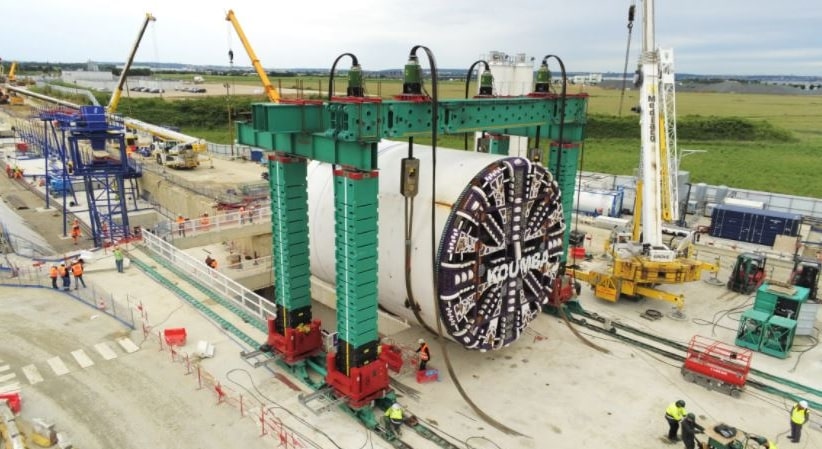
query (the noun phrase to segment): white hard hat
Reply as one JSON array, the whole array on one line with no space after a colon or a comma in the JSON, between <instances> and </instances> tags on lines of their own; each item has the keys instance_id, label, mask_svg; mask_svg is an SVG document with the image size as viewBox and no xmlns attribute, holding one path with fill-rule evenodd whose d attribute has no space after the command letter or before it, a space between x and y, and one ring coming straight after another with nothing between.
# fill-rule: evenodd
<instances>
[{"instance_id":1,"label":"white hard hat","mask_svg":"<svg viewBox=\"0 0 822 449\"><path fill-rule=\"evenodd\" d=\"M807 401L803 400L802 399L799 403L799 405L803 408L808 408L808 404Z\"/></svg>"},{"instance_id":2,"label":"white hard hat","mask_svg":"<svg viewBox=\"0 0 822 449\"><path fill-rule=\"evenodd\" d=\"M395 402L392 406L393 409L399 409L401 408L400 404L396 403Z\"/></svg>"},{"instance_id":3,"label":"white hard hat","mask_svg":"<svg viewBox=\"0 0 822 449\"><path fill-rule=\"evenodd\" d=\"M421 344L425 343L425 340L422 338L421 338L418 340L418 344Z\"/></svg>"}]
</instances>

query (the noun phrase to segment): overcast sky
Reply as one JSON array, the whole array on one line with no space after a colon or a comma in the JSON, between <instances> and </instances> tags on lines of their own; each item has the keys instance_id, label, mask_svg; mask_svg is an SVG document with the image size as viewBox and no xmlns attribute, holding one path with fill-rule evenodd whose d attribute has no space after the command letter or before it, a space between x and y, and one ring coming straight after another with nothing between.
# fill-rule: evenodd
<instances>
[{"instance_id":1,"label":"overcast sky","mask_svg":"<svg viewBox=\"0 0 822 449\"><path fill-rule=\"evenodd\" d=\"M263 65L268 69L298 67L329 68L339 53L354 52L366 70L403 67L411 46L424 45L431 49L440 68L465 68L489 50L526 54L540 59L549 53L561 56L569 72L622 72L627 38L627 10L632 0L413 0L307 0L303 1L217 0L182 1L178 0L14 0L3 2L0 30L0 55L5 61L16 60L63 62L105 61L124 62L147 11L158 18L146 33L136 59L142 61L228 65L227 49L233 48L236 66L251 65L237 35L224 19L227 9L233 9ZM818 0L656 0L656 37L658 46L674 48L677 73L720 74L781 74L822 76L822 3ZM628 71L636 65L642 30L641 9L639 2Z\"/></svg>"}]
</instances>

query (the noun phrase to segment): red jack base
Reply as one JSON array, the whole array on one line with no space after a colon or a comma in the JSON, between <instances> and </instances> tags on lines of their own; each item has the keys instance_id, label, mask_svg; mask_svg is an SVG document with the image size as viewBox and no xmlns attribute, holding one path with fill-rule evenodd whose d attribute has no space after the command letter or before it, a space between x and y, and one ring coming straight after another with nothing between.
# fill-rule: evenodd
<instances>
[{"instance_id":1,"label":"red jack base","mask_svg":"<svg viewBox=\"0 0 822 449\"><path fill-rule=\"evenodd\" d=\"M379 359L364 366L351 368L349 377L336 369L335 358L335 353L328 353L326 360L327 373L326 383L332 387L337 395L348 399L348 405L355 409L363 407L373 400L383 397L388 392L389 382L388 367L386 363Z\"/></svg>"},{"instance_id":2,"label":"red jack base","mask_svg":"<svg viewBox=\"0 0 822 449\"><path fill-rule=\"evenodd\" d=\"M271 347L271 351L282 356L284 361L289 364L296 363L309 356L314 355L322 349L322 337L320 328L321 324L320 320L313 320L309 326L302 326L302 328L286 328L284 335L277 332L275 326L274 320L269 320L268 325L269 329L267 345Z\"/></svg>"}]
</instances>

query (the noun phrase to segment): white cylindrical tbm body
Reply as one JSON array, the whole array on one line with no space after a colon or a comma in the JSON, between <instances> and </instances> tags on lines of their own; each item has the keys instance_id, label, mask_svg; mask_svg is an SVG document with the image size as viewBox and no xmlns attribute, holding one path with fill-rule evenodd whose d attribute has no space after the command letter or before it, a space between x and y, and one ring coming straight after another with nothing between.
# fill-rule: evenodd
<instances>
[{"instance_id":1,"label":"white cylindrical tbm body","mask_svg":"<svg viewBox=\"0 0 822 449\"><path fill-rule=\"evenodd\" d=\"M432 148L414 145L414 157L420 160L419 191L414 199L410 246L411 264L405 264L405 219L406 201L400 192L401 163L408 153L408 143L383 141L378 148L379 179L378 286L380 307L413 323L417 321L409 302L406 287L406 274L422 321L434 329L438 314L449 337L470 349L489 350L501 348L517 340L546 303L559 267L564 226L559 189L549 171L528 159L437 148L437 160L435 225L432 230ZM312 161L308 168L311 273L320 280L333 284L335 279L334 185L331 165ZM434 288L434 268L439 276L438 289ZM432 254L432 232L436 254Z\"/></svg>"},{"instance_id":2,"label":"white cylindrical tbm body","mask_svg":"<svg viewBox=\"0 0 822 449\"><path fill-rule=\"evenodd\" d=\"M579 213L594 215L605 215L611 217L618 217L621 215L624 190L581 190L575 199L575 210Z\"/></svg>"}]
</instances>

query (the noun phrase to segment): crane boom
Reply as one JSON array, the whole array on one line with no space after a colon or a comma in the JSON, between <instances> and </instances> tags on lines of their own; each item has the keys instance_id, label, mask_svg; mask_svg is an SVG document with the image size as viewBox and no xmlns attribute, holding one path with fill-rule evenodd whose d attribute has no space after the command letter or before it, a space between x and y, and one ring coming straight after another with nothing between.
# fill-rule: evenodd
<instances>
[{"instance_id":1,"label":"crane boom","mask_svg":"<svg viewBox=\"0 0 822 449\"><path fill-rule=\"evenodd\" d=\"M127 74L134 60L138 48L149 23L154 21L157 19L150 13L146 13L145 19L138 34L125 65L120 75L116 89L113 92L110 100L106 108L107 112L111 114L115 113L117 109L122 93Z\"/></svg>"},{"instance_id":2,"label":"crane boom","mask_svg":"<svg viewBox=\"0 0 822 449\"><path fill-rule=\"evenodd\" d=\"M231 22L241 41L248 55L251 60L252 64L261 80L267 96L270 101L274 103L280 103L280 95L278 91L271 83L266 73L249 42L239 23L233 10L229 10L226 16L226 21Z\"/></svg>"},{"instance_id":3,"label":"crane boom","mask_svg":"<svg viewBox=\"0 0 822 449\"><path fill-rule=\"evenodd\" d=\"M644 0L643 19L643 46L640 61L641 82L640 91L641 156L642 200L641 218L643 237L643 242L655 247L663 246L662 235L662 204L660 191L662 168L661 157L663 136L659 134L662 121L659 97L659 53L655 45L654 28L654 0Z\"/></svg>"},{"instance_id":4,"label":"crane boom","mask_svg":"<svg viewBox=\"0 0 822 449\"><path fill-rule=\"evenodd\" d=\"M12 62L7 78L9 83L13 84L16 80L16 74L17 62Z\"/></svg>"}]
</instances>

